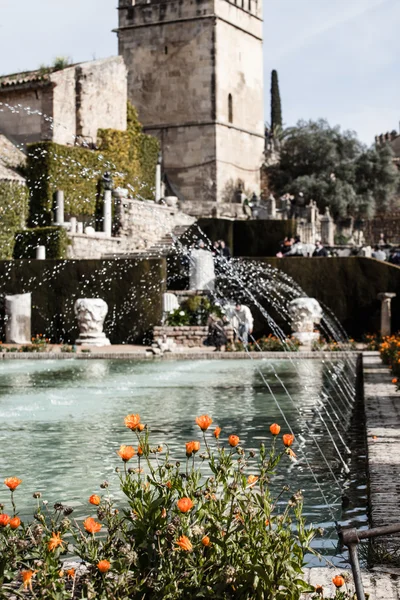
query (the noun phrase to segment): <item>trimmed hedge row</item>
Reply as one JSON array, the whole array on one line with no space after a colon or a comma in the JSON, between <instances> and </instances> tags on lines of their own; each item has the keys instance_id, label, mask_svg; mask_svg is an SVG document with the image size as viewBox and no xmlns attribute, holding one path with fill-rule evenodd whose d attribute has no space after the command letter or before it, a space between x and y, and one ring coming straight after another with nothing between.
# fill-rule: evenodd
<instances>
[{"instance_id":1,"label":"trimmed hedge row","mask_svg":"<svg viewBox=\"0 0 400 600\"><path fill-rule=\"evenodd\" d=\"M0 260L10 259L13 253L14 239L15 231L25 225L28 211L28 199L29 193L28 188L24 185L14 181L0 181Z\"/></svg>"},{"instance_id":2,"label":"trimmed hedge row","mask_svg":"<svg viewBox=\"0 0 400 600\"><path fill-rule=\"evenodd\" d=\"M15 233L15 242L13 256L14 259L34 259L36 256L36 250L37 246L42 245L46 247L46 258L51 259L63 259L67 257L67 251L69 240L65 229L58 227L45 227L18 231Z\"/></svg>"}]
</instances>

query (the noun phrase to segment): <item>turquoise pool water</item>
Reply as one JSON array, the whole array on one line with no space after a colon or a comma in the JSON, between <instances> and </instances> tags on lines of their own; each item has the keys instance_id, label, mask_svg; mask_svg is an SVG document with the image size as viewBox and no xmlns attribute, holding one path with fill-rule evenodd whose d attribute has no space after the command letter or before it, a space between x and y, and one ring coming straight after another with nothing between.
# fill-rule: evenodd
<instances>
[{"instance_id":1,"label":"turquoise pool water","mask_svg":"<svg viewBox=\"0 0 400 600\"><path fill-rule=\"evenodd\" d=\"M16 494L18 509L22 515L31 514L34 508L33 492L40 491L49 504L59 501L74 508L77 516L86 515L88 495L99 491L99 483L109 480L112 493L118 494L118 480L114 468L120 465L116 452L121 444L135 443L132 434L124 426L123 419L126 414L137 412L152 429L154 444L168 444L174 459L184 459L184 442L200 437L194 421L196 415L208 413L222 429L221 438L237 433L247 448L256 447L268 434L269 425L273 422L282 423L282 433L286 431L280 413L263 379L269 383L296 434L302 434L307 441L304 447L319 483L333 509L336 520L361 526L366 523L366 486L362 423L355 420L350 430L353 454L350 465L351 473L346 485L351 504L342 512L340 493L306 432L305 421L310 425L337 476L340 472L340 463L325 430L313 411L322 387L332 388L332 365L313 360L295 359L295 365L288 360L165 361L73 360L64 361L36 360L0 361L0 477L16 475L24 480ZM280 480L290 484L292 490L304 489L305 513L309 521L324 528L327 533L316 542L316 549L332 559L336 553L336 538L332 517L307 466L298 452L300 461L294 464L287 461ZM293 406L277 379L276 373L292 396L301 414ZM8 490L3 485L0 489L0 502L9 502ZM343 558L339 553L334 560L339 563ZM338 399L338 413L342 405Z\"/></svg>"}]
</instances>

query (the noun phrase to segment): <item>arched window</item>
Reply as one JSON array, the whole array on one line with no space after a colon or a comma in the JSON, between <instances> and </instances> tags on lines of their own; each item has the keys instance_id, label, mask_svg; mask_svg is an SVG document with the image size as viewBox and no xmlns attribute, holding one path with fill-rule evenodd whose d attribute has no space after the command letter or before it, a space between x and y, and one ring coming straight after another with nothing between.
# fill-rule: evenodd
<instances>
[{"instance_id":1,"label":"arched window","mask_svg":"<svg viewBox=\"0 0 400 600\"><path fill-rule=\"evenodd\" d=\"M228 97L228 119L229 123L233 123L233 101L232 94L229 94Z\"/></svg>"}]
</instances>

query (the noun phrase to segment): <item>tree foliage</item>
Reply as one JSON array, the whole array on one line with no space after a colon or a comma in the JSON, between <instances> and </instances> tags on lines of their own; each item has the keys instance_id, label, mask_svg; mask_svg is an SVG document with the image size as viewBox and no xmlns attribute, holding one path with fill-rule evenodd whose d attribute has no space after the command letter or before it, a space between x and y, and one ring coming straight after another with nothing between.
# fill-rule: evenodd
<instances>
[{"instance_id":1,"label":"tree foliage","mask_svg":"<svg viewBox=\"0 0 400 600\"><path fill-rule=\"evenodd\" d=\"M279 87L278 74L276 70L273 70L271 76L271 130L274 131L278 127L282 127L282 113L280 93Z\"/></svg>"},{"instance_id":2,"label":"tree foliage","mask_svg":"<svg viewBox=\"0 0 400 600\"><path fill-rule=\"evenodd\" d=\"M400 179L398 171L392 162L393 154L389 144L379 148L367 149L357 138L355 133L350 131L341 131L339 126L331 127L325 119L314 122L299 121L296 127L287 130L281 153L279 164L270 167L269 172L272 189L279 195L289 193L296 196L302 193L307 200L315 200L321 212L325 207L329 207L334 217L372 217L376 212L385 213L393 209Z\"/></svg>"}]
</instances>

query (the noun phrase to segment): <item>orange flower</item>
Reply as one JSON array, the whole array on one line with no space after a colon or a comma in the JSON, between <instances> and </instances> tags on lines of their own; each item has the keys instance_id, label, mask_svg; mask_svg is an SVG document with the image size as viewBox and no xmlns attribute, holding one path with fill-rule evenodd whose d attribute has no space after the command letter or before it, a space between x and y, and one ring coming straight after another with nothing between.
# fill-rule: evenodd
<instances>
[{"instance_id":1,"label":"orange flower","mask_svg":"<svg viewBox=\"0 0 400 600\"><path fill-rule=\"evenodd\" d=\"M128 462L135 454L135 449L131 446L121 445L119 450L117 453L124 462Z\"/></svg>"},{"instance_id":2,"label":"orange flower","mask_svg":"<svg viewBox=\"0 0 400 600\"><path fill-rule=\"evenodd\" d=\"M15 530L16 529L21 525L21 521L19 517L15 516L17 517L11 518L9 524L11 529Z\"/></svg>"},{"instance_id":3,"label":"orange flower","mask_svg":"<svg viewBox=\"0 0 400 600\"><path fill-rule=\"evenodd\" d=\"M247 480L248 485L253 485L258 481L258 477L253 475L250 475Z\"/></svg>"},{"instance_id":4,"label":"orange flower","mask_svg":"<svg viewBox=\"0 0 400 600\"><path fill-rule=\"evenodd\" d=\"M97 565L97 567L101 573L105 573L110 569L111 565L109 561L105 560L101 560Z\"/></svg>"},{"instance_id":5,"label":"orange flower","mask_svg":"<svg viewBox=\"0 0 400 600\"><path fill-rule=\"evenodd\" d=\"M140 431L138 432L142 432L145 428L145 425L141 423L139 423L137 427L137 429Z\"/></svg>"},{"instance_id":6,"label":"orange flower","mask_svg":"<svg viewBox=\"0 0 400 600\"><path fill-rule=\"evenodd\" d=\"M331 579L336 588L340 588L341 587L345 584L345 579L340 575L338 575Z\"/></svg>"},{"instance_id":7,"label":"orange flower","mask_svg":"<svg viewBox=\"0 0 400 600\"><path fill-rule=\"evenodd\" d=\"M398 380L397 378L393 378L392 381L393 384L397 384Z\"/></svg>"},{"instance_id":8,"label":"orange flower","mask_svg":"<svg viewBox=\"0 0 400 600\"><path fill-rule=\"evenodd\" d=\"M283 440L284 445L288 447L292 445L294 441L295 438L294 435L290 434L284 434L282 438Z\"/></svg>"},{"instance_id":9,"label":"orange flower","mask_svg":"<svg viewBox=\"0 0 400 600\"><path fill-rule=\"evenodd\" d=\"M220 434L221 432L221 428L217 426L214 431L213 433L215 438L218 439L219 439Z\"/></svg>"},{"instance_id":10,"label":"orange flower","mask_svg":"<svg viewBox=\"0 0 400 600\"><path fill-rule=\"evenodd\" d=\"M198 452L200 449L200 442L198 441L194 441L192 442L193 444L193 452L194 454Z\"/></svg>"},{"instance_id":11,"label":"orange flower","mask_svg":"<svg viewBox=\"0 0 400 600\"><path fill-rule=\"evenodd\" d=\"M265 526L268 527L270 523L270 522L267 518L265 521Z\"/></svg>"},{"instance_id":12,"label":"orange flower","mask_svg":"<svg viewBox=\"0 0 400 600\"><path fill-rule=\"evenodd\" d=\"M180 511L180 512L185 513L189 512L193 507L194 505L191 499L187 497L183 497L177 501L177 506Z\"/></svg>"},{"instance_id":13,"label":"orange flower","mask_svg":"<svg viewBox=\"0 0 400 600\"><path fill-rule=\"evenodd\" d=\"M239 444L240 440L238 436L236 435L230 435L228 439L228 441L231 447L235 447Z\"/></svg>"},{"instance_id":14,"label":"orange flower","mask_svg":"<svg viewBox=\"0 0 400 600\"><path fill-rule=\"evenodd\" d=\"M193 547L188 537L184 535L182 535L177 541L177 545L182 549L188 552L191 552L193 548Z\"/></svg>"},{"instance_id":15,"label":"orange flower","mask_svg":"<svg viewBox=\"0 0 400 600\"><path fill-rule=\"evenodd\" d=\"M89 503L96 506L99 506L101 502L101 497L95 494L94 494L89 497Z\"/></svg>"},{"instance_id":16,"label":"orange flower","mask_svg":"<svg viewBox=\"0 0 400 600\"><path fill-rule=\"evenodd\" d=\"M73 568L66 570L67 577L73 579L75 575L75 569Z\"/></svg>"},{"instance_id":17,"label":"orange flower","mask_svg":"<svg viewBox=\"0 0 400 600\"><path fill-rule=\"evenodd\" d=\"M10 519L9 515L5 514L0 514L0 527L5 527L9 524L11 519Z\"/></svg>"},{"instance_id":18,"label":"orange flower","mask_svg":"<svg viewBox=\"0 0 400 600\"><path fill-rule=\"evenodd\" d=\"M140 420L140 416L137 414L132 414L125 417L124 422L126 426L127 427L132 430L135 430L139 428Z\"/></svg>"},{"instance_id":19,"label":"orange flower","mask_svg":"<svg viewBox=\"0 0 400 600\"><path fill-rule=\"evenodd\" d=\"M194 448L194 442L192 441L186 443L186 455L188 458L192 456Z\"/></svg>"},{"instance_id":20,"label":"orange flower","mask_svg":"<svg viewBox=\"0 0 400 600\"><path fill-rule=\"evenodd\" d=\"M59 531L57 534L53 532L51 537L47 545L49 551L54 551L57 547L62 545L63 541L61 538L61 534Z\"/></svg>"},{"instance_id":21,"label":"orange flower","mask_svg":"<svg viewBox=\"0 0 400 600\"><path fill-rule=\"evenodd\" d=\"M9 477L4 480L4 484L12 491L14 491L22 482L22 480L16 477Z\"/></svg>"},{"instance_id":22,"label":"orange flower","mask_svg":"<svg viewBox=\"0 0 400 600\"><path fill-rule=\"evenodd\" d=\"M22 570L21 573L24 589L25 589L29 588L32 592L32 579L35 574L35 571L29 570Z\"/></svg>"},{"instance_id":23,"label":"orange flower","mask_svg":"<svg viewBox=\"0 0 400 600\"><path fill-rule=\"evenodd\" d=\"M204 536L201 541L201 542L203 545L203 546L207 547L211 545L211 542L209 537L208 536Z\"/></svg>"},{"instance_id":24,"label":"orange flower","mask_svg":"<svg viewBox=\"0 0 400 600\"><path fill-rule=\"evenodd\" d=\"M100 523L96 522L94 518L90 517L88 517L84 522L83 524L85 529L88 533L94 534L100 532L102 526Z\"/></svg>"},{"instance_id":25,"label":"orange flower","mask_svg":"<svg viewBox=\"0 0 400 600\"><path fill-rule=\"evenodd\" d=\"M138 456L142 456L143 454L143 450L141 446L138 446L137 452Z\"/></svg>"},{"instance_id":26,"label":"orange flower","mask_svg":"<svg viewBox=\"0 0 400 600\"><path fill-rule=\"evenodd\" d=\"M270 430L271 434L275 436L279 435L281 428L278 424L275 423L270 426Z\"/></svg>"},{"instance_id":27,"label":"orange flower","mask_svg":"<svg viewBox=\"0 0 400 600\"><path fill-rule=\"evenodd\" d=\"M200 428L203 432L207 430L213 422L211 417L208 415L202 415L198 417L196 417L196 423Z\"/></svg>"},{"instance_id":28,"label":"orange flower","mask_svg":"<svg viewBox=\"0 0 400 600\"><path fill-rule=\"evenodd\" d=\"M168 489L172 489L172 484L169 480L166 484L166 486Z\"/></svg>"}]
</instances>

